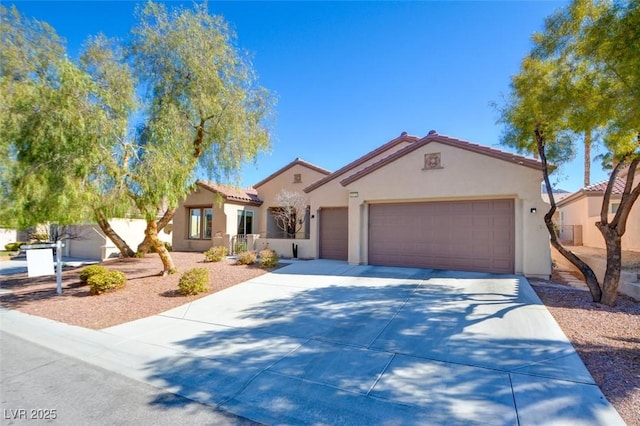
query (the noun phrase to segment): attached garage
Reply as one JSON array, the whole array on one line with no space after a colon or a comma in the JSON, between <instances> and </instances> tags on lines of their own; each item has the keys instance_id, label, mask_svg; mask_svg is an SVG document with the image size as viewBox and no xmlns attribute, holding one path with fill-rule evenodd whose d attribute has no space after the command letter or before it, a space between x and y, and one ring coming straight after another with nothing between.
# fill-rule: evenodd
<instances>
[{"instance_id":1,"label":"attached garage","mask_svg":"<svg viewBox=\"0 0 640 426\"><path fill-rule=\"evenodd\" d=\"M319 243L320 258L326 259L347 260L348 256L348 208L322 208L319 213L320 221L320 245Z\"/></svg>"},{"instance_id":2,"label":"attached garage","mask_svg":"<svg viewBox=\"0 0 640 426\"><path fill-rule=\"evenodd\" d=\"M514 273L515 253L515 215L513 199L486 200L369 204L368 263L374 265L401 266L506 273Z\"/></svg>"}]
</instances>

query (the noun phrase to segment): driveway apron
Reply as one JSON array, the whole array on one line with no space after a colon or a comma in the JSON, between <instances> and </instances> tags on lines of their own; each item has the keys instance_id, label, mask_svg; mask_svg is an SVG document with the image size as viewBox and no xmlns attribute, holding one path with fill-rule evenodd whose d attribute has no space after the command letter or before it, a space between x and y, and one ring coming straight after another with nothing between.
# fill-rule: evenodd
<instances>
[{"instance_id":1,"label":"driveway apron","mask_svg":"<svg viewBox=\"0 0 640 426\"><path fill-rule=\"evenodd\" d=\"M136 374L140 380L255 421L267 424L364 424L530 425L553 424L625 424L607 401L564 334L523 276L351 265L337 261L301 261L156 316L105 329L104 335L116 340L119 352L143 344L155 349Z\"/></svg>"}]
</instances>

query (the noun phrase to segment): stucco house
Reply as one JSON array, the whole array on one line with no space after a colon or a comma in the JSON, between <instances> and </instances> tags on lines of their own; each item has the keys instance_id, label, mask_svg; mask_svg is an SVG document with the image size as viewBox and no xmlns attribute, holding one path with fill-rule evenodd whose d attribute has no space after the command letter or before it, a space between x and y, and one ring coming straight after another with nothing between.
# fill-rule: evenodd
<instances>
[{"instance_id":1,"label":"stucco house","mask_svg":"<svg viewBox=\"0 0 640 426\"><path fill-rule=\"evenodd\" d=\"M600 214L605 192L608 182L604 181L587 186L557 202L559 215L558 222L560 230L560 237L563 242L574 245L580 245L605 249L605 240L594 224L600 220ZM640 251L640 207L637 201L632 208L626 224L626 231L622 238L622 250ZM609 219L612 219L620 203L626 180L626 172L622 171L615 181L613 186L610 205L608 207ZM640 181L640 176L635 181L636 186Z\"/></svg>"},{"instance_id":2,"label":"stucco house","mask_svg":"<svg viewBox=\"0 0 640 426\"><path fill-rule=\"evenodd\" d=\"M551 269L548 235L542 218L547 206L540 194L541 162L439 134L434 131L422 138L404 133L332 173L298 158L247 190L239 190L241 199L228 196L227 189L202 182L198 182L198 189L181 203L174 219L173 249L203 251L218 241L226 242L241 231L251 235L249 248L258 249L268 246L284 256L291 256L291 242L298 244L298 257L338 259L354 264L389 265L523 274L529 276L549 277ZM277 206L276 194L283 189L299 192L307 198L309 207L304 230L293 240L275 232L271 214ZM211 231L192 232L198 218L210 213ZM250 210L251 228L239 230L242 214L245 218ZM215 227L218 219L223 226Z\"/></svg>"}]
</instances>

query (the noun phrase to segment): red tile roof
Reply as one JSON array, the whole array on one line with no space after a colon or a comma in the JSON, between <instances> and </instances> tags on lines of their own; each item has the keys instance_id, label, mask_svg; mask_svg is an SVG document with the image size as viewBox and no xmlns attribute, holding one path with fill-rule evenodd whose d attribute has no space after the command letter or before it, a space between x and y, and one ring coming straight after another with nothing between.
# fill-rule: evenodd
<instances>
[{"instance_id":1,"label":"red tile roof","mask_svg":"<svg viewBox=\"0 0 640 426\"><path fill-rule=\"evenodd\" d=\"M401 143L409 142L410 143L414 143L420 139L416 136L408 135L407 132L403 132L399 137L395 138L376 149L370 152L332 173L324 178L320 179L304 189L304 192L308 193L336 178L359 166Z\"/></svg>"},{"instance_id":2,"label":"red tile roof","mask_svg":"<svg viewBox=\"0 0 640 426\"><path fill-rule=\"evenodd\" d=\"M296 165L300 165L306 167L310 169L326 175L330 175L332 173L328 170L323 168L306 161L299 158L296 158L295 160L278 170L259 182L253 185L254 188L256 188L263 185L278 175L295 166Z\"/></svg>"},{"instance_id":3,"label":"red tile roof","mask_svg":"<svg viewBox=\"0 0 640 426\"><path fill-rule=\"evenodd\" d=\"M253 187L249 188L241 188L229 185L222 185L206 181L198 180L196 184L206 189L219 194L226 200L240 202L255 205L260 205L264 202L258 197L257 191Z\"/></svg>"},{"instance_id":4,"label":"red tile roof","mask_svg":"<svg viewBox=\"0 0 640 426\"><path fill-rule=\"evenodd\" d=\"M365 168L342 180L341 184L345 186L390 163L432 142L440 143L480 154L489 156L526 167L530 167L541 171L543 167L540 161L507 152L438 134L434 131L430 131L427 136L395 152L389 156Z\"/></svg>"},{"instance_id":5,"label":"red tile roof","mask_svg":"<svg viewBox=\"0 0 640 426\"><path fill-rule=\"evenodd\" d=\"M588 186L583 188L584 192L593 193L595 192L600 193L604 193L608 185L608 181L603 181ZM621 195L624 191L626 180L625 178L619 176L613 181L612 195Z\"/></svg>"}]
</instances>

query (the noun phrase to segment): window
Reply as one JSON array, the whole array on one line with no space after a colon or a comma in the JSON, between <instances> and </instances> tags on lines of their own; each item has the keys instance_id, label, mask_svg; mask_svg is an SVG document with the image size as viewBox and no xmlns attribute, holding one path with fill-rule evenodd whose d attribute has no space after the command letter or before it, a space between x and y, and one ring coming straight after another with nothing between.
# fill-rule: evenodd
<instances>
[{"instance_id":1,"label":"window","mask_svg":"<svg viewBox=\"0 0 640 426\"><path fill-rule=\"evenodd\" d=\"M253 234L253 212L244 210L238 210L238 222L237 235L242 235Z\"/></svg>"},{"instance_id":2,"label":"window","mask_svg":"<svg viewBox=\"0 0 640 426\"><path fill-rule=\"evenodd\" d=\"M610 213L612 214L616 214L619 208L620 204L619 202L612 202L610 205Z\"/></svg>"},{"instance_id":3,"label":"window","mask_svg":"<svg viewBox=\"0 0 640 426\"><path fill-rule=\"evenodd\" d=\"M212 239L212 225L213 213L212 208L189 208L189 229L188 231L189 239Z\"/></svg>"},{"instance_id":4,"label":"window","mask_svg":"<svg viewBox=\"0 0 640 426\"><path fill-rule=\"evenodd\" d=\"M305 232L302 238L306 239L310 239L310 209L308 205L304 213L304 219L298 219L296 212L291 212L289 216L286 215L284 208L278 207L271 207L268 209L267 220L267 238L281 239L294 238L300 238L301 231Z\"/></svg>"}]
</instances>

